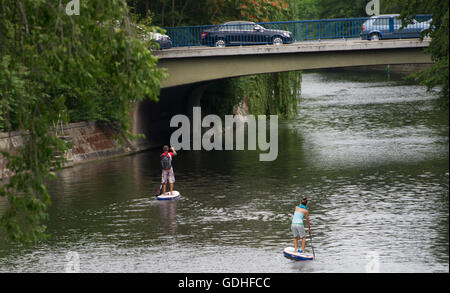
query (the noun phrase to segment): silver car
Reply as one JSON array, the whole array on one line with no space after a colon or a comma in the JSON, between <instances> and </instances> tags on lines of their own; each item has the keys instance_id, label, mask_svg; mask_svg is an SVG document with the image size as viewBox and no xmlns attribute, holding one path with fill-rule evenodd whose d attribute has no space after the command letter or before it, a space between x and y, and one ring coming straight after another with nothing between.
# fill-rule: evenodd
<instances>
[{"instance_id":1,"label":"silver car","mask_svg":"<svg viewBox=\"0 0 450 293\"><path fill-rule=\"evenodd\" d=\"M429 29L430 25L431 19L428 19L417 17L417 19L413 19L411 23L406 26L402 28L402 21L399 14L393 14L391 15L381 15L372 17L366 21L364 23L361 28L361 32L360 35L361 39L368 40L393 39L402 38L417 38L421 37L423 31Z\"/></svg>"}]
</instances>

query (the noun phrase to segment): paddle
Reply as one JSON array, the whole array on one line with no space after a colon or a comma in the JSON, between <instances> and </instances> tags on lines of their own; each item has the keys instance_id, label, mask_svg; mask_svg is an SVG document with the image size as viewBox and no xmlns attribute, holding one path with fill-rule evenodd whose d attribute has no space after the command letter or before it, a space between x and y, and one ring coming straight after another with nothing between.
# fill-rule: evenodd
<instances>
[{"instance_id":1,"label":"paddle","mask_svg":"<svg viewBox=\"0 0 450 293\"><path fill-rule=\"evenodd\" d=\"M160 194L161 196L162 183L157 191L157 193L155 195L157 198Z\"/></svg>"},{"instance_id":2,"label":"paddle","mask_svg":"<svg viewBox=\"0 0 450 293\"><path fill-rule=\"evenodd\" d=\"M313 259L315 259L315 255L314 250L312 243L312 237L310 229L309 231L310 241L313 254Z\"/></svg>"}]
</instances>

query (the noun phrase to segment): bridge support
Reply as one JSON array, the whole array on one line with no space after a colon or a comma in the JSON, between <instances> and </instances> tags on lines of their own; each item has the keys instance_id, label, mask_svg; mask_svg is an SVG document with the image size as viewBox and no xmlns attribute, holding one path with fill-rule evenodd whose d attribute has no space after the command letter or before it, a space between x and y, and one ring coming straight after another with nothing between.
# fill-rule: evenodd
<instances>
[{"instance_id":1,"label":"bridge support","mask_svg":"<svg viewBox=\"0 0 450 293\"><path fill-rule=\"evenodd\" d=\"M200 101L206 89L210 84L205 82L206 83L194 84L192 87L190 91L185 99L186 103L185 111L186 115L190 117L192 123L192 112L193 107L200 107L201 105Z\"/></svg>"}]
</instances>

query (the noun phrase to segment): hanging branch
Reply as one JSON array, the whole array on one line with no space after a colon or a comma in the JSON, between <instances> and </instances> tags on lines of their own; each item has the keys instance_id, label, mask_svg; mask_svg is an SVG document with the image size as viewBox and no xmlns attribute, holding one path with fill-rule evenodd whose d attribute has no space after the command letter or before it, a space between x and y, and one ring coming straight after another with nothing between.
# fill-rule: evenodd
<instances>
[{"instance_id":1,"label":"hanging branch","mask_svg":"<svg viewBox=\"0 0 450 293\"><path fill-rule=\"evenodd\" d=\"M63 152L68 146L57 137L58 123L63 124L66 119L61 114L67 112L67 118L73 121L102 121L119 126L122 132L131 137L129 115L133 102L145 99L157 100L160 82L167 74L156 67L157 60L149 51L145 44L138 39L135 30L136 25L130 21L125 0L94 0L83 6L80 15L70 17L64 13L63 2L24 0L0 0L0 99L0 125L3 131L18 130L22 135L23 145L0 151L11 174L7 183L0 186L0 196L8 200L8 207L0 213L0 235L6 235L7 240L27 244L47 239L45 221L48 217L47 209L51 202L46 186L47 180L53 174L51 170L62 166L63 158L55 159L55 152ZM121 28L115 29L113 22L119 20Z\"/></svg>"}]
</instances>

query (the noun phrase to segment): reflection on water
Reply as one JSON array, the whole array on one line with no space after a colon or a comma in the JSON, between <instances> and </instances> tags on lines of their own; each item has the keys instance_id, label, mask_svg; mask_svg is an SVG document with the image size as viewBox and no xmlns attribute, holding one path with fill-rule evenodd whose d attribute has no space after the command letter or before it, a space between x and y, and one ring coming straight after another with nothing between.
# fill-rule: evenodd
<instances>
[{"instance_id":1,"label":"reflection on water","mask_svg":"<svg viewBox=\"0 0 450 293\"><path fill-rule=\"evenodd\" d=\"M364 272L373 255L378 256L380 272L448 272L449 251L448 228L448 114L435 110L436 96L419 86L406 85L398 81L385 81L377 76L368 81L359 74L325 73L304 73L302 87L303 97L297 118L279 123L279 158L272 162L259 162L259 151L180 152L174 163L176 179L175 189L182 193L180 200L159 202L153 196L160 183L159 156L157 150L58 171L58 177L51 185L53 204L50 210L51 219L48 225L52 240L27 249L0 244L0 271L64 271L66 252L75 250L80 256L81 272ZM294 208L303 194L310 199L313 244L317 259L312 262L295 262L284 258L281 251L292 244L290 223Z\"/></svg>"},{"instance_id":2,"label":"reflection on water","mask_svg":"<svg viewBox=\"0 0 450 293\"><path fill-rule=\"evenodd\" d=\"M176 235L177 229L176 208L176 201L165 201L160 203L161 216L166 233L170 235Z\"/></svg>"}]
</instances>

